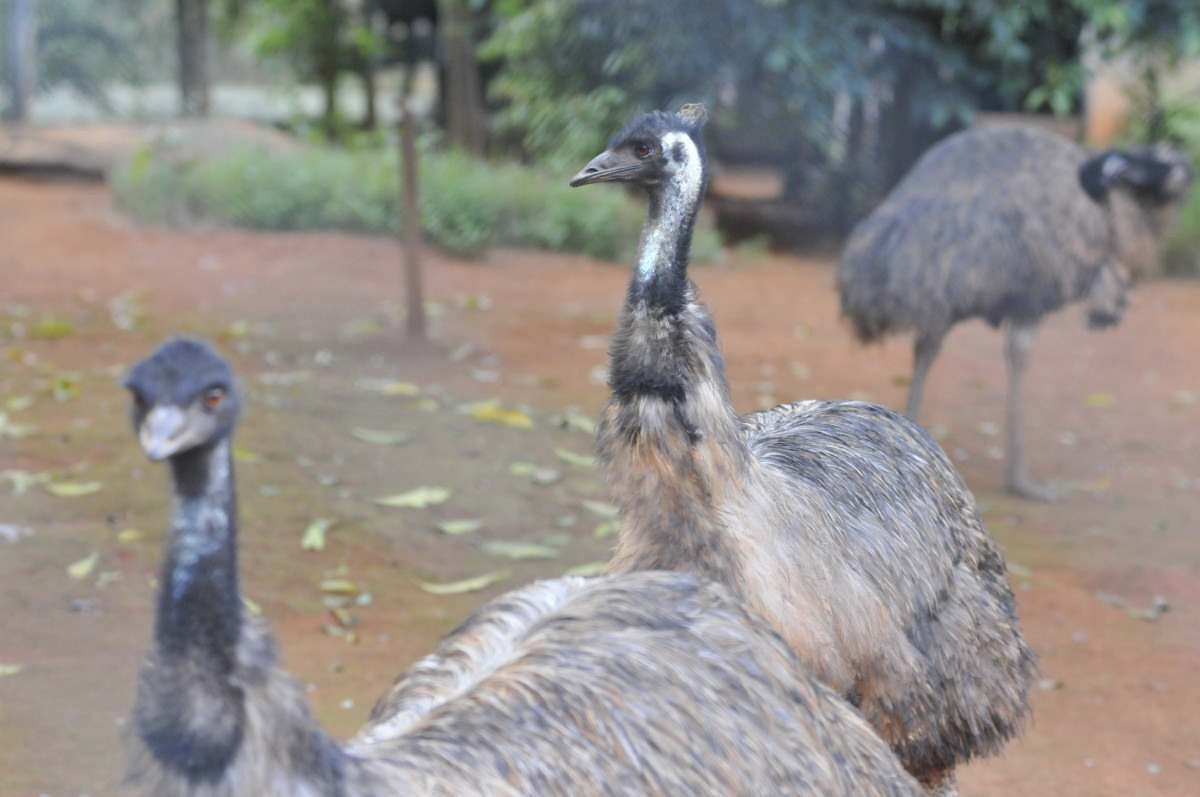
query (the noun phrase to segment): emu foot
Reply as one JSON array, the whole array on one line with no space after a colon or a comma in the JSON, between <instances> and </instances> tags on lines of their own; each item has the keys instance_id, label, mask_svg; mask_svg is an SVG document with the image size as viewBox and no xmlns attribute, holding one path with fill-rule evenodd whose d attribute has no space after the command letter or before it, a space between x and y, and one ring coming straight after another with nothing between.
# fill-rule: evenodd
<instances>
[{"instance_id":1,"label":"emu foot","mask_svg":"<svg viewBox=\"0 0 1200 797\"><path fill-rule=\"evenodd\" d=\"M1023 476L1017 477L1009 476L1006 482L1006 490L1011 494L1027 500L1042 502L1054 502L1058 496L1057 491L1048 486L1038 484Z\"/></svg>"}]
</instances>

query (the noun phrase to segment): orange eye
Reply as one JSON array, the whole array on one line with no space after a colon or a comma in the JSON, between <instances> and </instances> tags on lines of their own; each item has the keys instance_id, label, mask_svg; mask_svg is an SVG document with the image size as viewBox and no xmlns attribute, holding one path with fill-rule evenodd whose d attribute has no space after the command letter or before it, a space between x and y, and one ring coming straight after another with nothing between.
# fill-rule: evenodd
<instances>
[{"instance_id":1,"label":"orange eye","mask_svg":"<svg viewBox=\"0 0 1200 797\"><path fill-rule=\"evenodd\" d=\"M215 388L208 391L203 398L204 407L209 410L214 410L220 406L225 397L225 391L219 388Z\"/></svg>"}]
</instances>

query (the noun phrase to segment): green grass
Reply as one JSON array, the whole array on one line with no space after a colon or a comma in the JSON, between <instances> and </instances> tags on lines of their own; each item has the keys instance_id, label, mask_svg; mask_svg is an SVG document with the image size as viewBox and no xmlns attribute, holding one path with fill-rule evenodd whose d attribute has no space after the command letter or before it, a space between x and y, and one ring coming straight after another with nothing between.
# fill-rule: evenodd
<instances>
[{"instance_id":1,"label":"green grass","mask_svg":"<svg viewBox=\"0 0 1200 797\"><path fill-rule=\"evenodd\" d=\"M112 178L119 204L133 216L152 223L182 224L200 220L248 228L278 230L335 230L394 235L401 229L398 157L387 148L344 150L321 146L283 155L254 148L238 149L217 157L184 161L161 145L150 145L137 152ZM522 246L581 253L608 260L630 260L644 216L643 203L615 188L576 190L566 186L567 177L511 163L483 162L452 153L427 152L421 157L421 225L429 241L450 252L471 256L495 245ZM696 237L695 260L713 259L721 248L716 231L701 227Z\"/></svg>"}]
</instances>

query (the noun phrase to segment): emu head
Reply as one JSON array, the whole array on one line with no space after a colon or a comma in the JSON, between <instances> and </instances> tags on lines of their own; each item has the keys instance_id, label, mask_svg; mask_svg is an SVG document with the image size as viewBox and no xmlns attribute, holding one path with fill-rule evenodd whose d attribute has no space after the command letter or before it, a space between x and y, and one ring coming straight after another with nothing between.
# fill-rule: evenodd
<instances>
[{"instance_id":1,"label":"emu head","mask_svg":"<svg viewBox=\"0 0 1200 797\"><path fill-rule=\"evenodd\" d=\"M1095 329L1118 323L1126 310L1128 288L1134 277L1156 270L1162 240L1192 185L1193 169L1187 157L1168 147L1160 145L1150 149L1134 150L1108 150L1092 156L1083 163L1078 172L1080 185L1090 198L1106 210L1114 247L1111 259L1098 271L1088 292L1088 324Z\"/></svg>"},{"instance_id":2,"label":"emu head","mask_svg":"<svg viewBox=\"0 0 1200 797\"><path fill-rule=\"evenodd\" d=\"M164 343L148 358L140 362L131 370L124 383L132 398L131 414L134 428L145 454L153 461L159 461L214 442L229 435L235 426L239 412L239 402L236 381L227 363L207 343L189 338L173 338Z\"/></svg>"},{"instance_id":3,"label":"emu head","mask_svg":"<svg viewBox=\"0 0 1200 797\"><path fill-rule=\"evenodd\" d=\"M658 111L642 114L631 120L623 130L610 141L607 149L591 160L569 183L573 187L602 182L626 182L641 186L654 194L673 188L694 198L702 190L707 171L701 132L706 119L706 111L702 105L686 105L677 113Z\"/></svg>"}]
</instances>

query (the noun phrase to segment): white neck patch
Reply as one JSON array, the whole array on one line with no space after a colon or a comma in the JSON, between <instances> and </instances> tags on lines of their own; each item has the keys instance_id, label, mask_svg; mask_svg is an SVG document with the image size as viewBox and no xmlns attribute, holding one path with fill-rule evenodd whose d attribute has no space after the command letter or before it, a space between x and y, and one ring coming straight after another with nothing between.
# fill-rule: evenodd
<instances>
[{"instance_id":1,"label":"white neck patch","mask_svg":"<svg viewBox=\"0 0 1200 797\"><path fill-rule=\"evenodd\" d=\"M683 132L670 132L663 136L660 144L670 163L659 216L644 234L638 261L638 278L644 282L649 280L660 267L668 263L673 255L676 242L681 231L695 209L702 185L703 173L699 151L691 137ZM673 159L677 144L682 146L683 158L682 163Z\"/></svg>"}]
</instances>

